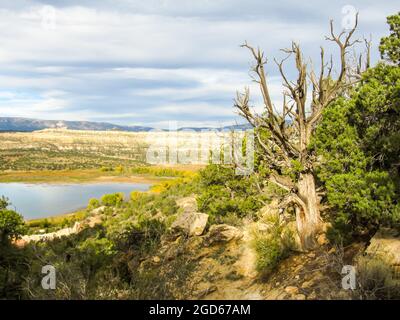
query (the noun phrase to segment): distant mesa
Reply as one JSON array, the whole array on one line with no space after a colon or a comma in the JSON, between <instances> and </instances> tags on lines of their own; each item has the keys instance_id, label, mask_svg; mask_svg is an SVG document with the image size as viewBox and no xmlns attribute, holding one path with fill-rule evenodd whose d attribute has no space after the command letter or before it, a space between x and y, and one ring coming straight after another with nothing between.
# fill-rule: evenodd
<instances>
[{"instance_id":1,"label":"distant mesa","mask_svg":"<svg viewBox=\"0 0 400 320\"><path fill-rule=\"evenodd\" d=\"M51 120L42 120L18 117L0 117L0 131L5 132L30 132L47 129L62 129L77 130L100 131L115 131L138 132L147 132L155 129L151 127L141 126L126 126L113 124L105 122L77 121ZM250 128L250 126L246 124L239 124L235 125L227 126L216 128L220 130L245 130ZM183 127L178 129L178 131L199 131L217 129L210 127Z\"/></svg>"},{"instance_id":2,"label":"distant mesa","mask_svg":"<svg viewBox=\"0 0 400 320\"><path fill-rule=\"evenodd\" d=\"M154 128L142 126L124 126L112 124L104 122L76 121L52 120L43 120L15 117L0 117L0 131L32 132L33 131L48 129L59 129L80 130L103 131L118 131L141 132L146 132L151 130Z\"/></svg>"}]
</instances>

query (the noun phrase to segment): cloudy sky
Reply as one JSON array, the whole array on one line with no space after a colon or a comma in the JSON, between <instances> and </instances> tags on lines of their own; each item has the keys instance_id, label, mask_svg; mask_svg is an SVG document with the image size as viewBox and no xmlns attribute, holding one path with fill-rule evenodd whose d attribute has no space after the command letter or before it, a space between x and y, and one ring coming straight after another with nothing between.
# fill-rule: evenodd
<instances>
[{"instance_id":1,"label":"cloudy sky","mask_svg":"<svg viewBox=\"0 0 400 320\"><path fill-rule=\"evenodd\" d=\"M231 104L237 90L250 85L254 104L259 101L256 88L252 86L248 73L251 62L249 52L239 47L245 40L262 48L270 59L267 68L274 103L279 104L281 93L281 82L272 58L283 56L279 49L287 47L292 40L300 42L305 54L317 62L320 44L326 46L334 54L338 52L323 39L328 31L328 19L334 19L338 31L350 21L353 8L360 14L358 37L372 35L374 62L378 59L377 47L380 37L388 32L384 17L400 10L398 0L379 1L369 0L325 1L317 0L305 1L285 0L275 1L253 0L102 0L48 0L0 0L0 116L13 116L49 119L104 121L120 124L167 127L170 121L177 121L179 126L217 126L234 123L237 119ZM288 74L292 74L293 66L287 65Z\"/></svg>"}]
</instances>

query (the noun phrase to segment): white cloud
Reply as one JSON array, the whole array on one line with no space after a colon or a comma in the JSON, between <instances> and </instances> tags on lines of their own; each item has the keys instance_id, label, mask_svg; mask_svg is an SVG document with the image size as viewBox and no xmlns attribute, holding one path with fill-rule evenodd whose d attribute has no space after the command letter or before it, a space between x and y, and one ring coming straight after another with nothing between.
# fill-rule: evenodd
<instances>
[{"instance_id":1,"label":"white cloud","mask_svg":"<svg viewBox=\"0 0 400 320\"><path fill-rule=\"evenodd\" d=\"M305 55L317 59L319 53L318 49L327 31L329 17L333 17L340 24L342 3L312 1L300 4L289 0L273 3L259 0L243 1L236 0L194 1L181 0L119 1L62 0L54 1L38 1L16 0L11 3L0 5L0 37L2 41L0 52L0 88L0 114L5 115L29 115L41 118L56 118L113 121L128 124L164 123L173 117L187 123L209 123L234 120L232 102L236 91L250 84L254 104L260 106L260 97L257 89L248 76L251 58L248 52L237 46L245 40L264 49L269 59L267 70L271 83L270 90L274 102L279 109L282 87L272 57L281 55L279 48L288 46L291 40L299 41L303 47ZM397 1L392 0L382 4L369 1L353 1L355 6L360 12L360 34L373 34L375 40L386 33L385 16L396 11ZM55 28L43 22L44 5L54 5ZM293 74L293 66L287 65L288 74ZM376 51L373 58L378 56Z\"/></svg>"}]
</instances>

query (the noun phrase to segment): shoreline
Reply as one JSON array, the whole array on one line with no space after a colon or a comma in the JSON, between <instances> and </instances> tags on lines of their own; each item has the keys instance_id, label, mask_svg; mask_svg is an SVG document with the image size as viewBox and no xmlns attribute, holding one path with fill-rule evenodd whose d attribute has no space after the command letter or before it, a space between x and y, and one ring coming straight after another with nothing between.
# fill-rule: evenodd
<instances>
[{"instance_id":1,"label":"shoreline","mask_svg":"<svg viewBox=\"0 0 400 320\"><path fill-rule=\"evenodd\" d=\"M27 219L24 216L24 221L27 223L33 223L42 221L47 219L48 220L56 220L62 218L66 218L70 217L72 218L78 214L84 211L89 207L87 205L76 209L76 210L63 213L55 214L46 217ZM124 202L128 201L128 199L124 199ZM145 190L147 191L140 191L143 192L147 192L150 190ZM126 195L125 195L126 197L128 196Z\"/></svg>"},{"instance_id":2,"label":"shoreline","mask_svg":"<svg viewBox=\"0 0 400 320\"><path fill-rule=\"evenodd\" d=\"M55 214L51 216L39 218L27 219L23 218L26 223L33 223L45 220L49 220L61 218L73 217L74 216L78 213L86 209L86 207L82 207L82 208L75 210L77 211L69 212L65 213Z\"/></svg>"},{"instance_id":3,"label":"shoreline","mask_svg":"<svg viewBox=\"0 0 400 320\"><path fill-rule=\"evenodd\" d=\"M70 170L48 171L11 171L0 173L0 183L18 183L41 184L74 184L97 183L136 183L155 184L175 177L160 177L144 174L143 175L137 174L120 174L113 172L107 173L97 170L88 169L84 170Z\"/></svg>"},{"instance_id":4,"label":"shoreline","mask_svg":"<svg viewBox=\"0 0 400 320\"><path fill-rule=\"evenodd\" d=\"M203 167L199 165L164 165L160 166L150 166L146 168L151 168L149 172L137 173L110 171L103 171L99 169L81 169L49 170L9 171L0 172L0 184L16 183L37 185L41 184L48 185L63 185L86 184L110 184L115 183L138 184L148 184L149 188L146 193L154 186L179 178L179 176L157 176L157 170L174 169L172 170L194 173ZM56 223L65 218L73 218L87 208L84 206L71 212L61 213L39 218L24 219L27 224L40 222L46 219Z\"/></svg>"}]
</instances>

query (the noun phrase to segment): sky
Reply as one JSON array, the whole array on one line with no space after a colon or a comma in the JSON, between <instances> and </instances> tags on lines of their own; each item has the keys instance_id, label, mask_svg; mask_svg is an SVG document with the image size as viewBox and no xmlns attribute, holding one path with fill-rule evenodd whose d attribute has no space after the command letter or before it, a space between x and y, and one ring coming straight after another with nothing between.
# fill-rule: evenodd
<instances>
[{"instance_id":1,"label":"sky","mask_svg":"<svg viewBox=\"0 0 400 320\"><path fill-rule=\"evenodd\" d=\"M179 126L219 126L242 122L235 113L233 101L237 91L249 85L253 104L260 111L262 106L257 88L248 75L252 62L249 52L239 46L245 41L264 50L268 59L266 67L273 102L278 106L281 102L282 82L273 59L285 56L280 49L289 47L292 41L298 42L310 64L318 65L319 49L322 45L335 56L338 50L323 38L329 33L329 20L334 19L336 30L340 32L353 21L353 12L359 12L359 28L355 37L372 37L372 62L379 60L378 49L379 39L388 33L385 17L400 11L399 0L378 1L364 0L331 1L319 0L304 1L286 0L275 1L255 0L158 0L138 1L134 0L29 0L0 0L0 115L43 119L100 121L126 125L143 125L166 129L172 123ZM289 62L285 68L290 78L294 78L294 66ZM356 48L361 52L365 49L360 45Z\"/></svg>"}]
</instances>

